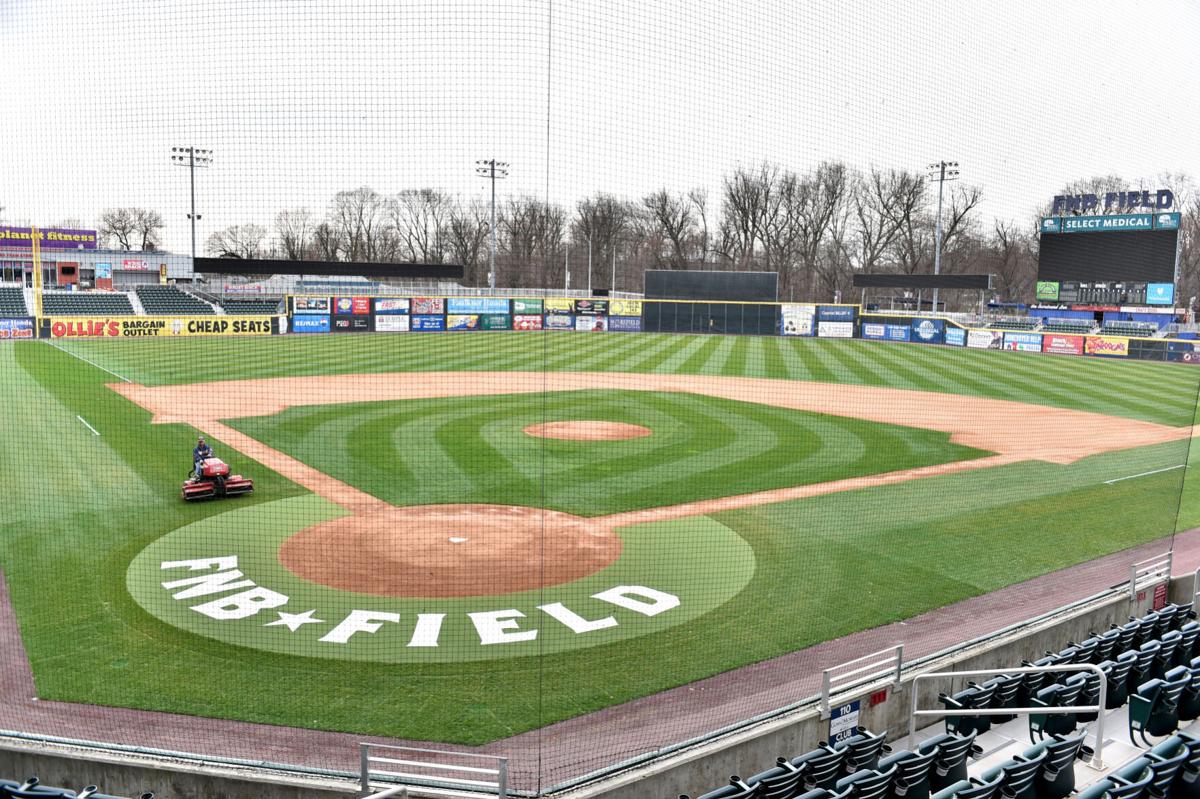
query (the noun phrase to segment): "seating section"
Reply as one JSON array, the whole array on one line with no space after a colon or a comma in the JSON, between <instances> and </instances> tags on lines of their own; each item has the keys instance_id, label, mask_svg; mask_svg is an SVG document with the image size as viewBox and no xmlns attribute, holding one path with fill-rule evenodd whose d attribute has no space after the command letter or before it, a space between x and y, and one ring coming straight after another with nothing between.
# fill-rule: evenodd
<instances>
[{"instance_id":1,"label":"seating section","mask_svg":"<svg viewBox=\"0 0 1200 799\"><path fill-rule=\"evenodd\" d=\"M42 299L43 313L48 316L61 315L114 315L123 316L134 315L135 311L128 296L122 293L98 291L100 292L44 292Z\"/></svg>"},{"instance_id":2,"label":"seating section","mask_svg":"<svg viewBox=\"0 0 1200 799\"><path fill-rule=\"evenodd\" d=\"M127 799L120 797L100 792L98 787L93 785L88 786L77 792L70 789L43 785L37 777L30 777L22 782L0 779L0 799ZM154 794L148 792L140 795L140 799L154 799Z\"/></svg>"},{"instance_id":3,"label":"seating section","mask_svg":"<svg viewBox=\"0 0 1200 799\"><path fill-rule=\"evenodd\" d=\"M275 299L224 299L220 303L227 314L236 315L271 315L280 313L281 300Z\"/></svg>"},{"instance_id":4,"label":"seating section","mask_svg":"<svg viewBox=\"0 0 1200 799\"><path fill-rule=\"evenodd\" d=\"M173 286L153 285L146 285L135 288L138 298L148 315L208 315L216 313L211 305Z\"/></svg>"},{"instance_id":5,"label":"seating section","mask_svg":"<svg viewBox=\"0 0 1200 799\"><path fill-rule=\"evenodd\" d=\"M968 774L968 758L982 754L976 739L1015 714L946 716L946 732L923 740L912 749L892 752L884 737L859 727L851 738L793 758L779 757L774 767L745 779L733 775L729 784L698 796L702 799L1063 799L1076 791L1074 760L1088 760L1093 755L1077 725L1094 721L1098 714L1074 709L1099 704L1102 685L1106 710L1127 707L1129 742L1149 748L1142 756L1082 790L1079 799L1200 799L1200 737L1177 731L1180 725L1200 718L1200 626L1192 605L1170 604L1022 665L1050 667L1084 664L1098 665L1104 678L1092 671L1068 670L1028 674L1001 674L939 698L945 708L960 711L1029 707L1073 709L1067 713L1030 713L1027 722L1031 746L975 776Z\"/></svg>"},{"instance_id":6,"label":"seating section","mask_svg":"<svg viewBox=\"0 0 1200 799\"><path fill-rule=\"evenodd\" d=\"M1047 318L1043 325L1042 329L1047 332L1063 333L1068 334L1086 334L1091 332L1094 327L1094 322L1090 320L1065 318Z\"/></svg>"},{"instance_id":7,"label":"seating section","mask_svg":"<svg viewBox=\"0 0 1200 799\"><path fill-rule=\"evenodd\" d=\"M1101 331L1106 334L1134 337L1153 337L1158 333L1159 327L1153 323L1125 321L1105 321Z\"/></svg>"},{"instance_id":8,"label":"seating section","mask_svg":"<svg viewBox=\"0 0 1200 799\"><path fill-rule=\"evenodd\" d=\"M0 317L12 317L27 316L28 312L26 306L22 289L18 287L0 287Z\"/></svg>"},{"instance_id":9,"label":"seating section","mask_svg":"<svg viewBox=\"0 0 1200 799\"><path fill-rule=\"evenodd\" d=\"M1032 330L1036 328L1040 322L1038 318L1020 317L1003 317L992 322L989 327L994 329L1009 330Z\"/></svg>"}]
</instances>

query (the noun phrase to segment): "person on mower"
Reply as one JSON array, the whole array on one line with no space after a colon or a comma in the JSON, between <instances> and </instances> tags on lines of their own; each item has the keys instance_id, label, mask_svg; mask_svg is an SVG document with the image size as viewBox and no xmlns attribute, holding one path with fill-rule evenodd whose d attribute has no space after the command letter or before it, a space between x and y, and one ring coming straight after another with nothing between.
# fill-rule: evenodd
<instances>
[{"instance_id":1,"label":"person on mower","mask_svg":"<svg viewBox=\"0 0 1200 799\"><path fill-rule=\"evenodd\" d=\"M197 482L201 479L202 473L202 464L205 459L213 456L212 450L207 444L204 437L202 435L198 440L197 444L193 451L193 465L194 471L193 478L193 482Z\"/></svg>"}]
</instances>

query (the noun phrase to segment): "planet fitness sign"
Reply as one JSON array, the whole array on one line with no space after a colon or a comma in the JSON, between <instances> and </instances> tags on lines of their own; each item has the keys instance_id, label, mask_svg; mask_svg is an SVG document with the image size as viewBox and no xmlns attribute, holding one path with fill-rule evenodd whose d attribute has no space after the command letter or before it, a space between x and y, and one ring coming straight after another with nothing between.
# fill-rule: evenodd
<instances>
[{"instance_id":1,"label":"planet fitness sign","mask_svg":"<svg viewBox=\"0 0 1200 799\"><path fill-rule=\"evenodd\" d=\"M97 232L93 230L50 228L37 230L37 237L43 249L67 250L97 250ZM0 249L31 249L34 236L32 227L22 227L0 226Z\"/></svg>"}]
</instances>

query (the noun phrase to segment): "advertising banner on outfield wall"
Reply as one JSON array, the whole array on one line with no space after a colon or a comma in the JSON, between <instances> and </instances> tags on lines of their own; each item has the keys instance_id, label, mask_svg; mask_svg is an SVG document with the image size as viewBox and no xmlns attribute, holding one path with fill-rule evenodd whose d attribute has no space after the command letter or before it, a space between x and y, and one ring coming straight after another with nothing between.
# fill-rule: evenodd
<instances>
[{"instance_id":1,"label":"advertising banner on outfield wall","mask_svg":"<svg viewBox=\"0 0 1200 799\"><path fill-rule=\"evenodd\" d=\"M544 329L570 330L574 330L574 318L572 315L552 313L545 316L544 325Z\"/></svg>"},{"instance_id":2,"label":"advertising banner on outfield wall","mask_svg":"<svg viewBox=\"0 0 1200 799\"><path fill-rule=\"evenodd\" d=\"M898 341L910 341L911 328L907 325L903 325L875 322L863 322L861 326L863 339Z\"/></svg>"},{"instance_id":3,"label":"advertising banner on outfield wall","mask_svg":"<svg viewBox=\"0 0 1200 799\"><path fill-rule=\"evenodd\" d=\"M807 304L781 304L781 335L790 336L812 336L814 332L814 322L816 315L816 306Z\"/></svg>"},{"instance_id":4,"label":"advertising banner on outfield wall","mask_svg":"<svg viewBox=\"0 0 1200 799\"><path fill-rule=\"evenodd\" d=\"M1129 353L1129 339L1106 336L1086 336L1084 350L1086 354L1105 357L1126 357Z\"/></svg>"},{"instance_id":5,"label":"advertising banner on outfield wall","mask_svg":"<svg viewBox=\"0 0 1200 799\"><path fill-rule=\"evenodd\" d=\"M34 319L30 317L20 317L16 318L0 318L0 340L23 339L31 339L35 337Z\"/></svg>"},{"instance_id":6,"label":"advertising banner on outfield wall","mask_svg":"<svg viewBox=\"0 0 1200 799\"><path fill-rule=\"evenodd\" d=\"M438 331L445 330L446 326L446 321L444 316L438 315L413 315L411 318L411 330L416 331ZM416 308L416 300L414 300L414 308Z\"/></svg>"},{"instance_id":7,"label":"advertising banner on outfield wall","mask_svg":"<svg viewBox=\"0 0 1200 799\"><path fill-rule=\"evenodd\" d=\"M543 303L541 299L512 299L512 311L513 315L541 315L543 312Z\"/></svg>"},{"instance_id":8,"label":"advertising banner on outfield wall","mask_svg":"<svg viewBox=\"0 0 1200 799\"><path fill-rule=\"evenodd\" d=\"M515 315L513 318L513 329L522 331L537 330L543 329L543 317L539 314L534 315Z\"/></svg>"},{"instance_id":9,"label":"advertising banner on outfield wall","mask_svg":"<svg viewBox=\"0 0 1200 799\"><path fill-rule=\"evenodd\" d=\"M1042 335L1037 333L1017 332L1005 332L1003 335L1003 350L1018 351L1041 352L1042 348Z\"/></svg>"},{"instance_id":10,"label":"advertising banner on outfield wall","mask_svg":"<svg viewBox=\"0 0 1200 799\"><path fill-rule=\"evenodd\" d=\"M945 322L941 319L913 319L910 324L911 334L911 340L918 343L940 344L944 342Z\"/></svg>"},{"instance_id":11,"label":"advertising banner on outfield wall","mask_svg":"<svg viewBox=\"0 0 1200 799\"><path fill-rule=\"evenodd\" d=\"M332 317L332 332L337 333L362 333L371 331L371 317L359 315L336 315Z\"/></svg>"},{"instance_id":12,"label":"advertising banner on outfield wall","mask_svg":"<svg viewBox=\"0 0 1200 799\"><path fill-rule=\"evenodd\" d=\"M506 314L485 314L480 316L480 328L484 330L507 330L511 328L511 317Z\"/></svg>"},{"instance_id":13,"label":"advertising banner on outfield wall","mask_svg":"<svg viewBox=\"0 0 1200 799\"><path fill-rule=\"evenodd\" d=\"M885 338L886 334L886 325L879 323L872 323L864 322L862 325L862 336L864 339L881 340Z\"/></svg>"},{"instance_id":14,"label":"advertising banner on outfield wall","mask_svg":"<svg viewBox=\"0 0 1200 799\"><path fill-rule=\"evenodd\" d=\"M1084 348L1084 337L1079 335L1043 334L1043 352L1056 354L1079 355L1083 354Z\"/></svg>"},{"instance_id":15,"label":"advertising banner on outfield wall","mask_svg":"<svg viewBox=\"0 0 1200 799\"><path fill-rule=\"evenodd\" d=\"M424 315L441 314L445 313L445 303L443 298L413 298L411 304L411 312L415 315ZM415 325L413 329L417 329Z\"/></svg>"},{"instance_id":16,"label":"advertising banner on outfield wall","mask_svg":"<svg viewBox=\"0 0 1200 799\"><path fill-rule=\"evenodd\" d=\"M549 298L544 301L544 306L546 313L552 313L573 314L575 310L575 301L571 299Z\"/></svg>"},{"instance_id":17,"label":"advertising banner on outfield wall","mask_svg":"<svg viewBox=\"0 0 1200 799\"><path fill-rule=\"evenodd\" d=\"M854 324L850 322L819 320L817 324L817 333L818 337L827 338L854 338Z\"/></svg>"},{"instance_id":18,"label":"advertising banner on outfield wall","mask_svg":"<svg viewBox=\"0 0 1200 799\"><path fill-rule=\"evenodd\" d=\"M619 300L615 299L610 302L609 311L610 316L636 316L640 317L642 313L642 305L641 301L635 300Z\"/></svg>"},{"instance_id":19,"label":"advertising banner on outfield wall","mask_svg":"<svg viewBox=\"0 0 1200 799\"><path fill-rule=\"evenodd\" d=\"M642 329L642 320L640 316L608 316L609 331L630 332L640 332Z\"/></svg>"},{"instance_id":20,"label":"advertising banner on outfield wall","mask_svg":"<svg viewBox=\"0 0 1200 799\"><path fill-rule=\"evenodd\" d=\"M582 299L575 302L576 309L575 312L580 315L588 315L592 316L599 315L607 315L609 304L607 300L598 300Z\"/></svg>"},{"instance_id":21,"label":"advertising banner on outfield wall","mask_svg":"<svg viewBox=\"0 0 1200 799\"><path fill-rule=\"evenodd\" d=\"M43 337L60 338L113 338L224 335L270 335L272 331L272 318L260 316L149 317L128 317L50 317L42 319Z\"/></svg>"},{"instance_id":22,"label":"advertising banner on outfield wall","mask_svg":"<svg viewBox=\"0 0 1200 799\"><path fill-rule=\"evenodd\" d=\"M377 298L373 300L373 306L375 314L380 315L408 314L410 310L410 300L407 298Z\"/></svg>"},{"instance_id":23,"label":"advertising banner on outfield wall","mask_svg":"<svg viewBox=\"0 0 1200 799\"><path fill-rule=\"evenodd\" d=\"M824 306L818 306L817 313L817 318L821 321L834 321L853 322L856 317L856 309L851 306Z\"/></svg>"},{"instance_id":24,"label":"advertising banner on outfield wall","mask_svg":"<svg viewBox=\"0 0 1200 799\"><path fill-rule=\"evenodd\" d=\"M370 297L365 297L357 296L355 297L337 297L334 301L335 313L341 315L366 315L370 313Z\"/></svg>"},{"instance_id":25,"label":"advertising banner on outfield wall","mask_svg":"<svg viewBox=\"0 0 1200 799\"><path fill-rule=\"evenodd\" d=\"M446 318L446 326L448 330L455 331L460 331L475 330L479 329L479 317L476 315L460 314L449 314Z\"/></svg>"},{"instance_id":26,"label":"advertising banner on outfield wall","mask_svg":"<svg viewBox=\"0 0 1200 799\"><path fill-rule=\"evenodd\" d=\"M608 318L601 316L593 316L581 315L575 317L575 329L578 331L606 331L608 328Z\"/></svg>"},{"instance_id":27,"label":"advertising banner on outfield wall","mask_svg":"<svg viewBox=\"0 0 1200 799\"><path fill-rule=\"evenodd\" d=\"M951 346L965 346L966 342L966 330L962 328L951 325L947 325L945 329L945 339L944 343Z\"/></svg>"},{"instance_id":28,"label":"advertising banner on outfield wall","mask_svg":"<svg viewBox=\"0 0 1200 799\"><path fill-rule=\"evenodd\" d=\"M330 313L330 297L315 297L293 296L291 299L293 313Z\"/></svg>"},{"instance_id":29,"label":"advertising banner on outfield wall","mask_svg":"<svg viewBox=\"0 0 1200 799\"><path fill-rule=\"evenodd\" d=\"M303 334L318 333L327 333L331 331L330 317L326 315L297 314L292 317L292 332Z\"/></svg>"},{"instance_id":30,"label":"advertising banner on outfield wall","mask_svg":"<svg viewBox=\"0 0 1200 799\"><path fill-rule=\"evenodd\" d=\"M966 347L970 348L998 350L1002 348L1003 338L1003 331L973 329L967 331Z\"/></svg>"},{"instance_id":31,"label":"advertising banner on outfield wall","mask_svg":"<svg viewBox=\"0 0 1200 799\"><path fill-rule=\"evenodd\" d=\"M402 314L385 314L375 316L375 328L376 332L409 332L410 328L410 316Z\"/></svg>"},{"instance_id":32,"label":"advertising banner on outfield wall","mask_svg":"<svg viewBox=\"0 0 1200 799\"><path fill-rule=\"evenodd\" d=\"M498 314L509 314L509 300L502 298L494 298L456 297L447 299L446 304L447 313L463 315Z\"/></svg>"}]
</instances>

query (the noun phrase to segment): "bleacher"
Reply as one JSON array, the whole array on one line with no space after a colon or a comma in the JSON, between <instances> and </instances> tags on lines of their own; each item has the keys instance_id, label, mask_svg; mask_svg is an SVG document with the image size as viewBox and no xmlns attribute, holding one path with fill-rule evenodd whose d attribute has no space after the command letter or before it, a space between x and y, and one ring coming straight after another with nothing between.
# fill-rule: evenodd
<instances>
[{"instance_id":1,"label":"bleacher","mask_svg":"<svg viewBox=\"0 0 1200 799\"><path fill-rule=\"evenodd\" d=\"M1134 337L1153 337L1158 333L1159 329L1155 323L1127 321L1106 321L1101 329L1104 334Z\"/></svg>"},{"instance_id":2,"label":"bleacher","mask_svg":"<svg viewBox=\"0 0 1200 799\"><path fill-rule=\"evenodd\" d=\"M995 329L1006 330L1030 331L1035 329L1041 321L1037 318L1023 317L1001 317L991 323L988 327Z\"/></svg>"},{"instance_id":3,"label":"bleacher","mask_svg":"<svg viewBox=\"0 0 1200 799\"><path fill-rule=\"evenodd\" d=\"M24 298L23 290L18 287L0 287L0 317L17 317L29 315Z\"/></svg>"},{"instance_id":4,"label":"bleacher","mask_svg":"<svg viewBox=\"0 0 1200 799\"><path fill-rule=\"evenodd\" d=\"M211 305L173 286L155 285L143 285L136 288L137 297L148 315L210 315L216 312Z\"/></svg>"},{"instance_id":5,"label":"bleacher","mask_svg":"<svg viewBox=\"0 0 1200 799\"><path fill-rule=\"evenodd\" d=\"M43 313L48 316L61 315L113 315L124 316L133 315L135 311L128 296L124 293L99 291L101 292L44 292L42 298Z\"/></svg>"},{"instance_id":6,"label":"bleacher","mask_svg":"<svg viewBox=\"0 0 1200 799\"><path fill-rule=\"evenodd\" d=\"M252 299L241 298L237 299L223 299L220 304L228 315L257 315L262 314L271 315L279 313L281 301L277 299L266 299L258 298Z\"/></svg>"},{"instance_id":7,"label":"bleacher","mask_svg":"<svg viewBox=\"0 0 1200 799\"><path fill-rule=\"evenodd\" d=\"M1073 670L1005 674L1000 669L995 677L938 698L947 709L966 714L946 717L944 733L930 726L899 751L892 752L883 735L859 727L850 739L794 757L779 757L774 767L701 794L697 799L1052 799L1062 799L1077 791L1080 799L1200 799L1200 624L1191 605L1170 605L1022 664L1050 668L1081 664L1095 664L1101 672ZM1075 761L1092 758L1095 732L1087 729L1099 716L1075 708L1098 705L1104 685L1104 771L1075 767ZM1060 712L974 715L970 711L1030 708L1064 709Z\"/></svg>"},{"instance_id":8,"label":"bleacher","mask_svg":"<svg viewBox=\"0 0 1200 799\"><path fill-rule=\"evenodd\" d=\"M125 798L99 792L98 786L90 785L77 792L70 789L43 785L37 777L30 777L22 782L0 779L0 799L76 799L125 799ZM140 799L154 799L154 794L148 792L140 795Z\"/></svg>"},{"instance_id":9,"label":"bleacher","mask_svg":"<svg viewBox=\"0 0 1200 799\"><path fill-rule=\"evenodd\" d=\"M1070 334L1087 334L1093 331L1094 325L1093 321L1084 319L1062 318L1047 318L1042 326L1042 330L1048 332Z\"/></svg>"}]
</instances>

